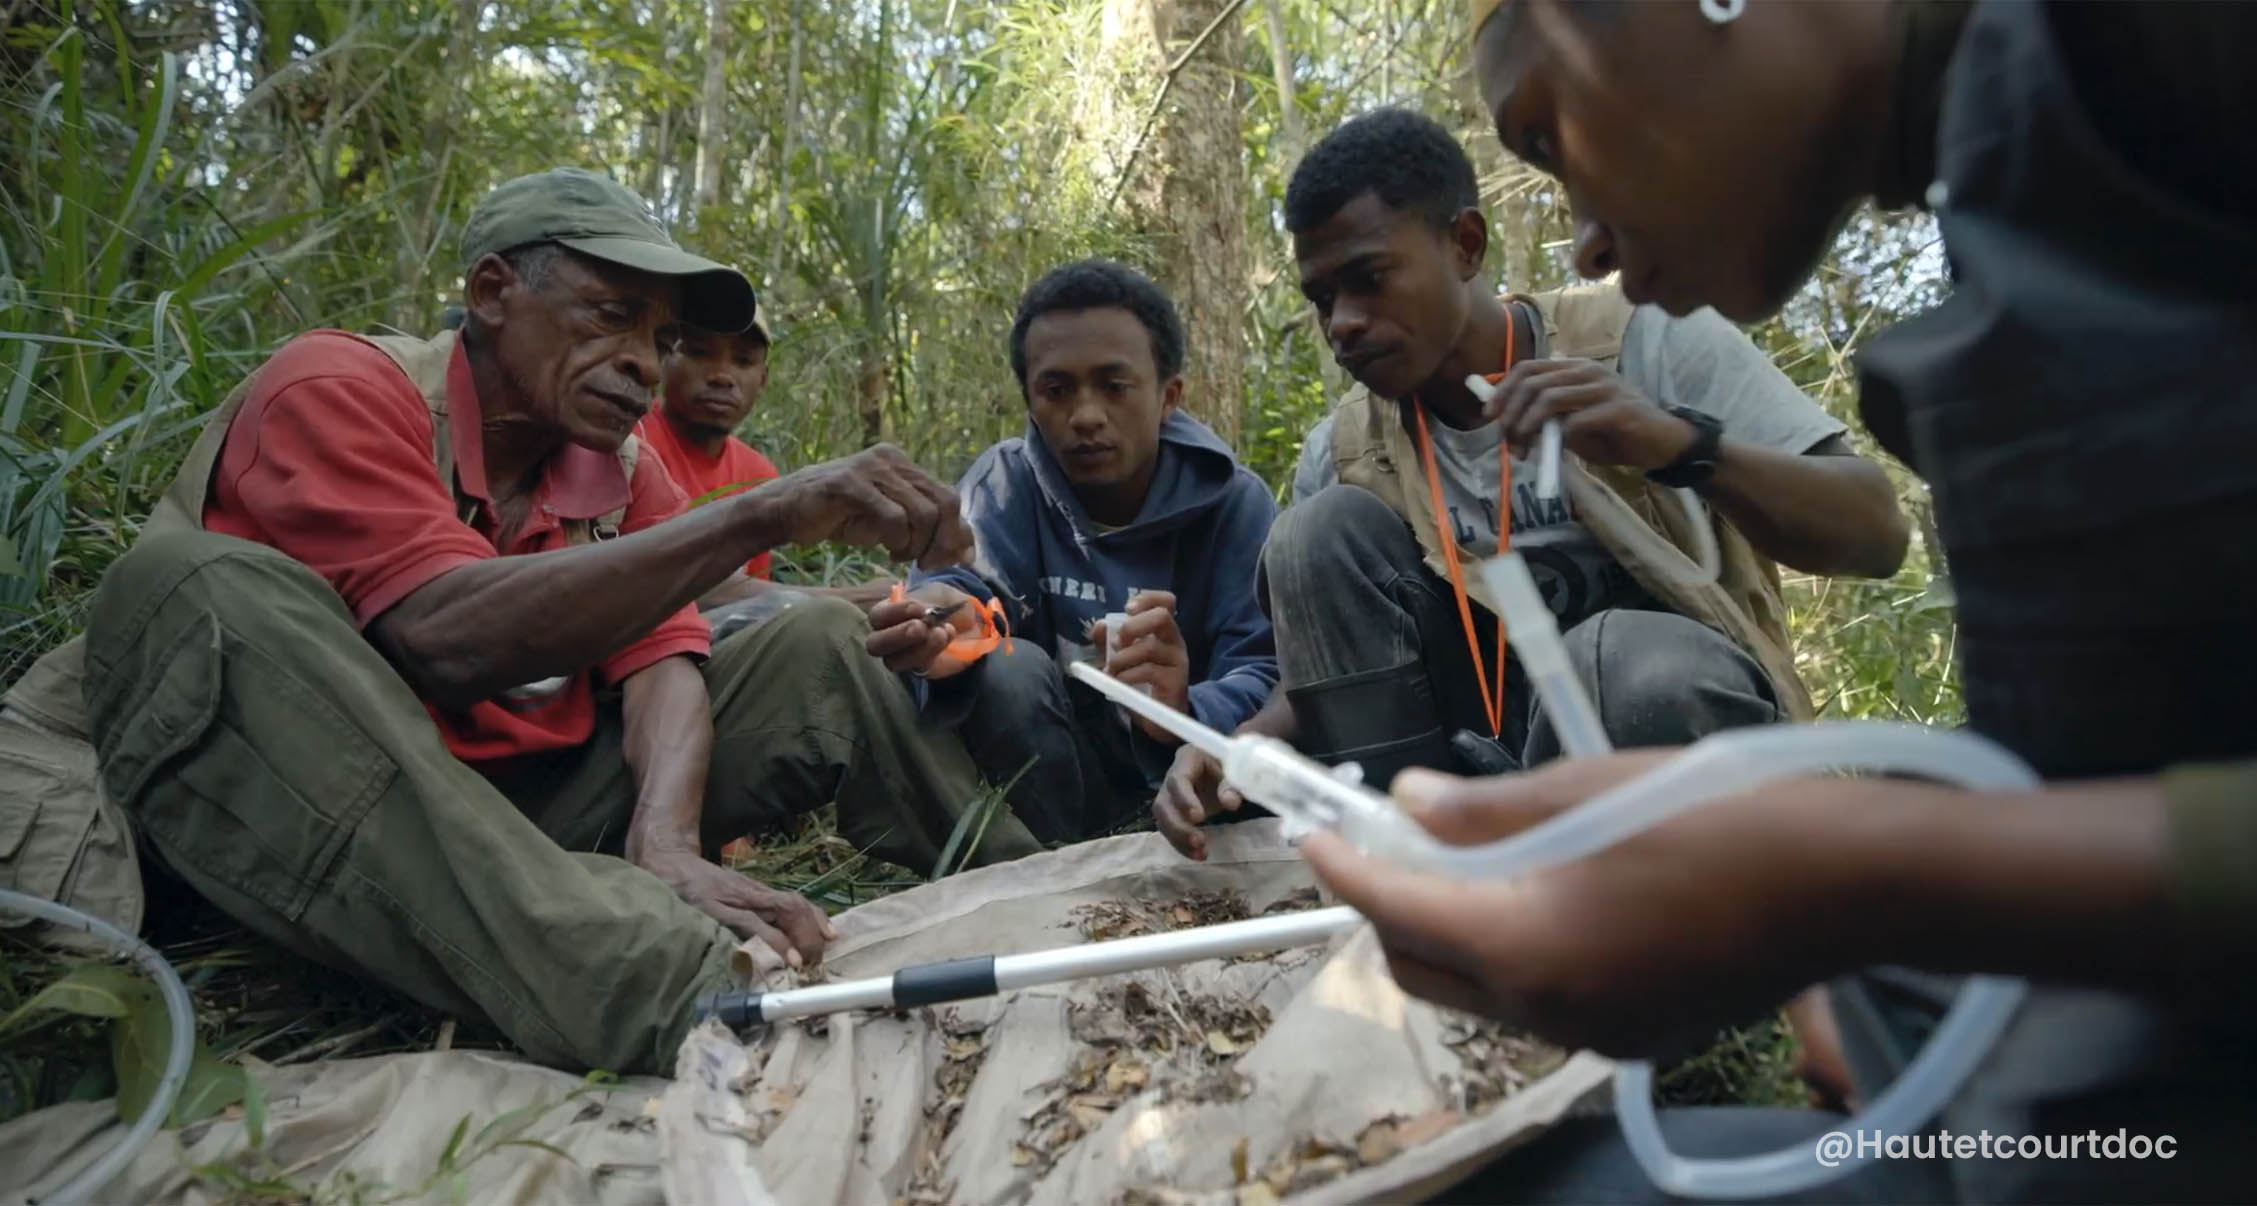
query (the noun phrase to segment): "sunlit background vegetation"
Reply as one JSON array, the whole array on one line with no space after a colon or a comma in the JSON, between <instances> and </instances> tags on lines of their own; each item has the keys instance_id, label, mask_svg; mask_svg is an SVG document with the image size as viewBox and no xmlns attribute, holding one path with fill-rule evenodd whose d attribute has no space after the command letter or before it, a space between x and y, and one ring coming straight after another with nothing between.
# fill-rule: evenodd
<instances>
[{"instance_id":1,"label":"sunlit background vegetation","mask_svg":"<svg viewBox=\"0 0 2257 1206\"><path fill-rule=\"evenodd\" d=\"M1192 327L1189 403L1282 492L1301 441L1341 385L1295 283L1278 207L1298 153L1341 119L1384 103L1417 107L1460 132L1485 177L1500 282L1531 289L1563 283L1566 216L1551 184L1507 162L1479 117L1462 52L1463 0L384 0L0 0L0 559L0 683L78 628L92 584L133 535L204 413L279 343L310 327L429 332L459 283L459 226L481 192L509 176L566 162L607 170L651 199L687 245L742 266L760 286L778 335L773 385L743 432L788 469L888 438L945 477L1024 421L1003 344L1017 294L1048 265L1091 253L1135 262L1173 289ZM1923 489L1892 465L1922 534L1905 569L1888 583L1789 581L1803 673L1827 714L1956 720L1949 593L1938 584ZM1833 413L1854 421L1853 353L1861 341L1944 288L1933 229L1922 219L1861 214L1812 286L1754 336ZM834 908L892 880L815 831L777 845L765 871L784 883L816 883ZM784 573L855 579L881 567L830 549L783 559ZM372 1044L420 1042L430 1023L412 1018ZM265 1050L308 1044L303 1010ZM202 937L198 956L220 970L242 962ZM367 1037L320 1052L373 1049Z\"/></svg>"}]
</instances>

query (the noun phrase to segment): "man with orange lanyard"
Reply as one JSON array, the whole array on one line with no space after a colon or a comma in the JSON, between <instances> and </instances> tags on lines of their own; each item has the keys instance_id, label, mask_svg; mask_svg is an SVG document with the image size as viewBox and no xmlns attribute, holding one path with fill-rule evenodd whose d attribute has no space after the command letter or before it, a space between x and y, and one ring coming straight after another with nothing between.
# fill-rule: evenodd
<instances>
[{"instance_id":1,"label":"man with orange lanyard","mask_svg":"<svg viewBox=\"0 0 2257 1206\"><path fill-rule=\"evenodd\" d=\"M1325 762L1356 761L1377 787L1408 765L1487 774L1550 760L1560 746L1505 648L1471 564L1507 545L1529 560L1613 740L1620 747L1683 743L1725 727L1809 717L1811 703L1794 675L1772 561L1815 573L1887 576L1900 565L1909 534L1885 474L1846 446L1843 426L1802 394L1744 335L1710 310L1678 319L1627 303L1613 284L1505 299L1479 278L1489 238L1470 161L1446 129L1407 110L1382 110L1351 120L1319 143L1296 169L1285 202L1304 292L1316 308L1336 359L1361 383L1306 440L1292 498L1263 551L1263 586L1286 687L1242 729L1283 737ZM1188 856L1203 855L1202 821L1240 806L1211 759L1185 748L1155 804L1155 821ZM1687 540L1655 520L1683 514L1674 489L1694 488L1716 520L1718 577L1704 585L1653 570L1654 556L1618 554ZM1568 488L1557 498L1538 497L1530 456L1544 421L1562 420ZM1492 403L1473 395L1469 374L1500 383ZM1511 521L1500 540L1498 516L1508 498Z\"/></svg>"}]
</instances>

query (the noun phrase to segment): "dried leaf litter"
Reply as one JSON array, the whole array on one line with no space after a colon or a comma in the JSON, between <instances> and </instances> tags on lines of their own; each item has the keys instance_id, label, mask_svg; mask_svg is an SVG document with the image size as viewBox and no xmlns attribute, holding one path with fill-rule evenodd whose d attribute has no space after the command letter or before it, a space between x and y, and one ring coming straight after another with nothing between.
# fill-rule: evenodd
<instances>
[{"instance_id":1,"label":"dried leaf litter","mask_svg":"<svg viewBox=\"0 0 2257 1206\"><path fill-rule=\"evenodd\" d=\"M1101 1128L1114 1111L1141 1095L1154 1092L1162 1103L1236 1101L1252 1092L1252 1081L1234 1068L1238 1056L1258 1043L1273 1019L1265 1005L1182 991L1164 975L1101 984L1091 999L1068 1003L1068 1031L1079 1046L1068 1073L1039 1087L1040 1098L1018 1118L1019 1137L1012 1147L1012 1163L1031 1179L1045 1175L1083 1138ZM1353 1137L1310 1136L1274 1154L1259 1168L1252 1167L1242 1139L1232 1155L1236 1206L1262 1206L1373 1165L1430 1141L1560 1066L1566 1054L1490 1022L1453 1017L1444 1038L1461 1066L1440 1083L1451 1105L1414 1117L1392 1116L1374 1121ZM986 1026L948 1009L933 1015L942 1046L910 1178L895 1206L941 1206L956 1199L942 1159L988 1052ZM1243 920L1253 915L1242 895L1228 890L1195 892L1167 900L1106 900L1075 909L1072 923L1085 939L1099 941ZM1116 1200L1135 1206L1213 1200L1213 1193L1131 1190ZM1303 889L1270 905L1262 915L1306 910L1322 903L1314 889Z\"/></svg>"}]
</instances>

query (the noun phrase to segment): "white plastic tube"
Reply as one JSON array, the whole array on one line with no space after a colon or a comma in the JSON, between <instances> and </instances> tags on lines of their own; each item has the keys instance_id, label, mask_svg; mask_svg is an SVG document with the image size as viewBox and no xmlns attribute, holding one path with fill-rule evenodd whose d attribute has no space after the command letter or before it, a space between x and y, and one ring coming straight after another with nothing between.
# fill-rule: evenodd
<instances>
[{"instance_id":1,"label":"white plastic tube","mask_svg":"<svg viewBox=\"0 0 2257 1206\"><path fill-rule=\"evenodd\" d=\"M1558 498L1561 492L1560 469L1563 445L1563 435L1560 421L1554 418L1541 426L1537 458L1537 474L1535 492L1540 499L1550 500Z\"/></svg>"},{"instance_id":2,"label":"white plastic tube","mask_svg":"<svg viewBox=\"0 0 2257 1206\"><path fill-rule=\"evenodd\" d=\"M1656 769L1509 839L1481 847L1451 847L1428 838L1414 856L1447 873L1466 878L1511 877L1589 855L1694 808L1784 778L1848 769L1913 774L1978 790L2028 790L2040 782L2031 768L2003 748L1972 734L1877 721L1740 729L1710 736ZM1809 1142L1747 1158L1691 1159L1667 1150L1652 1101L1651 1065L1628 1061L1619 1066L1615 1084L1617 1114L1633 1154L1657 1186L1680 1197L1756 1198L1803 1191L1843 1176L1871 1159L1855 1150L1831 1167L1821 1164ZM1920 1053L1900 1077L1842 1130L1902 1134L1917 1132L1948 1103L2002 1033L2025 990L2020 979L1973 976ZM1570 756L1590 756L1610 748L1601 723L1567 660L1556 626L1517 555L1486 562L1482 570L1500 603L1508 633Z\"/></svg>"},{"instance_id":3,"label":"white plastic tube","mask_svg":"<svg viewBox=\"0 0 2257 1206\"><path fill-rule=\"evenodd\" d=\"M1695 574L1676 573L1688 586L1716 582L1720 571L1720 552L1706 507L1695 490L1680 487L1674 494L1683 509L1694 544L1694 555L1689 559ZM1535 495L1542 500L1558 499L1562 493L1563 430L1560 419L1551 419L1541 426L1535 458ZM1660 567L1669 567L1683 555L1674 547L1655 541L1659 547L1645 550L1646 561ZM1470 375L1464 380L1469 391L1485 405L1493 400L1498 389L1480 375ZM1500 505L1509 512L1509 500ZM1500 449L1500 455L1509 455L1508 451Z\"/></svg>"},{"instance_id":4,"label":"white plastic tube","mask_svg":"<svg viewBox=\"0 0 2257 1206\"><path fill-rule=\"evenodd\" d=\"M1496 601L1510 641L1559 738L1563 752L1570 757L1587 757L1609 752L1612 747L1597 713L1575 675L1554 617L1518 554L1507 554L1484 563L1481 571Z\"/></svg>"},{"instance_id":5,"label":"white plastic tube","mask_svg":"<svg viewBox=\"0 0 2257 1206\"><path fill-rule=\"evenodd\" d=\"M164 1124L187 1077L194 1046L194 1007L176 972L158 951L138 938L95 917L65 905L10 890L0 889L0 907L87 932L131 959L157 982L170 1024L170 1049L156 1089L140 1116L112 1148L51 1193L40 1198L41 1206L70 1206L90 1200L130 1162Z\"/></svg>"}]
</instances>

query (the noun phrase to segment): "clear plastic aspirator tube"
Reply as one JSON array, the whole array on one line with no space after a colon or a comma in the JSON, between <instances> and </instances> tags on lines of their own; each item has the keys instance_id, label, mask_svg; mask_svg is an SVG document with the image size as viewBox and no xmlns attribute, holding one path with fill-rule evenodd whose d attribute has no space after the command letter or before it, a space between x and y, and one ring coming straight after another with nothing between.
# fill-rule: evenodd
<instances>
[{"instance_id":1,"label":"clear plastic aspirator tube","mask_svg":"<svg viewBox=\"0 0 2257 1206\"><path fill-rule=\"evenodd\" d=\"M1450 846L1434 838L1385 797L1362 784L1354 767L1326 768L1271 737L1221 734L1088 666L1076 664L1068 671L1129 710L1145 716L1220 760L1227 783L1281 816L1289 833L1330 828L1370 856L1467 880L1511 878L1591 855L1689 810L1777 780L1839 770L1911 774L1978 790L2027 790L2039 782L2028 767L1999 746L1970 734L1879 722L1784 725L1732 730L1707 737L1655 769L1507 839L1481 846ZM1811 1189L1854 1171L1871 1157L1854 1151L1831 1167L1820 1163L1810 1143L1738 1159L1690 1159L1665 1147L1651 1097L1651 1068L1644 1062L1623 1062L1616 1075L1616 1107L1629 1147L1654 1184L1676 1196L1715 1199L1759 1198ZM1930 1040L1899 1079L1841 1129L1914 1134L1944 1107L2000 1035L2024 992L2020 980L1973 976ZM1481 567L1511 642L1570 757L1606 755L1612 744L1572 667L1555 621L1520 558L1509 553Z\"/></svg>"},{"instance_id":2,"label":"clear plastic aspirator tube","mask_svg":"<svg viewBox=\"0 0 2257 1206\"><path fill-rule=\"evenodd\" d=\"M1588 855L1689 810L1779 779L1844 769L1909 774L1979 790L2024 790L2039 784L2030 768L1998 745L1971 734L1880 722L1843 722L1739 729L1710 736L1643 777L1624 783L1519 835L1482 847L1452 847L1431 840L1417 854L1437 870L1467 878L1508 878ZM1845 1176L1870 1158L1853 1153L1831 1168L1821 1164L1809 1142L1759 1155L1722 1159L1685 1158L1666 1149L1653 1103L1650 1064L1623 1062L1616 1075L1616 1110L1632 1153L1657 1186L1675 1195L1703 1198L1755 1198L1802 1191ZM2001 1034L2023 995L2023 982L2012 978L1972 976L1926 1045L1901 1076L1840 1130L1914 1134L1943 1109ZM1608 754L1612 745L1569 661L1556 623L1519 557L1507 554L1482 567L1512 644L1569 757Z\"/></svg>"}]
</instances>

